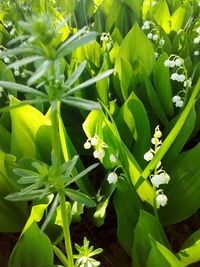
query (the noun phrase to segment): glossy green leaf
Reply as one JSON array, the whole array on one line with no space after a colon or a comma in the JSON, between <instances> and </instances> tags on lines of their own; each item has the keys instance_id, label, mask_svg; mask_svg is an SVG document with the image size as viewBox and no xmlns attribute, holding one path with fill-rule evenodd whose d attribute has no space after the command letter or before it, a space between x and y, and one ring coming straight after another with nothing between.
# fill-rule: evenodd
<instances>
[{"instance_id":1,"label":"glossy green leaf","mask_svg":"<svg viewBox=\"0 0 200 267\"><path fill-rule=\"evenodd\" d=\"M200 230L198 230L192 234L184 243L182 246L180 251L176 254L177 256L184 265L187 266L193 263L198 262L200 261L200 252L199 254L200 246Z\"/></svg>"},{"instance_id":2,"label":"glossy green leaf","mask_svg":"<svg viewBox=\"0 0 200 267\"><path fill-rule=\"evenodd\" d=\"M149 148L150 146L150 142L151 136L149 120L145 109L142 103L133 92L131 94L118 113L116 118L117 124L121 138L126 144L127 136L126 132L126 128L127 126L132 135L130 136L132 143L130 149L132 153L137 160L139 162L140 166L144 165L144 161L143 156ZM123 124L125 124L125 127L123 127Z\"/></svg>"},{"instance_id":3,"label":"glossy green leaf","mask_svg":"<svg viewBox=\"0 0 200 267\"><path fill-rule=\"evenodd\" d=\"M26 217L27 207L25 203L18 203L16 202L12 203L4 199L8 194L15 192L18 190L17 183L17 178L12 171L15 166L15 157L11 155L4 154L4 153L0 151L0 218L1 216L0 225L0 232L10 232L10 233L22 231L21 230L26 220Z\"/></svg>"},{"instance_id":4,"label":"glossy green leaf","mask_svg":"<svg viewBox=\"0 0 200 267\"><path fill-rule=\"evenodd\" d=\"M51 243L49 239L46 234L42 233L41 233L39 228L35 222L33 222L26 230L18 241L11 255L9 263L9 267L23 267L27 266L32 267L37 267L43 264L53 264L53 251Z\"/></svg>"},{"instance_id":5,"label":"glossy green leaf","mask_svg":"<svg viewBox=\"0 0 200 267\"><path fill-rule=\"evenodd\" d=\"M189 217L196 211L200 208L199 196L200 184L200 179L197 178L200 176L199 162L200 154L200 145L198 144L197 146L179 155L171 161L167 163L165 169L169 174L171 178L169 183L165 189L165 193L168 198L168 202L166 206L159 210L160 217L163 224L170 224L179 222Z\"/></svg>"},{"instance_id":6,"label":"glossy green leaf","mask_svg":"<svg viewBox=\"0 0 200 267\"><path fill-rule=\"evenodd\" d=\"M117 232L118 238L120 243L128 254L131 255L133 243L133 235L134 229L138 220L139 214L141 209L143 208L141 203L139 199L133 186L132 186L128 183L127 182L120 179L117 184L117 186L114 195L113 201L117 216Z\"/></svg>"},{"instance_id":7,"label":"glossy green leaf","mask_svg":"<svg viewBox=\"0 0 200 267\"><path fill-rule=\"evenodd\" d=\"M154 88L150 79L146 74L145 77L145 81L147 93L149 100L153 110L154 111L156 115L164 125L166 125L168 124L168 120L162 106Z\"/></svg>"},{"instance_id":8,"label":"glossy green leaf","mask_svg":"<svg viewBox=\"0 0 200 267\"><path fill-rule=\"evenodd\" d=\"M85 205L86 206L91 207L95 207L96 205L95 201L91 199L91 198L84 194L76 190L70 189L65 189L65 193L67 197L68 196L71 199Z\"/></svg>"},{"instance_id":9,"label":"glossy green leaf","mask_svg":"<svg viewBox=\"0 0 200 267\"><path fill-rule=\"evenodd\" d=\"M167 116L172 116L174 111L174 109L172 101L172 88L170 78L169 68L168 68L164 66L164 61L168 59L168 57L166 53L162 54L156 62L156 63L153 70L153 76L155 87L156 93L161 104Z\"/></svg>"},{"instance_id":10,"label":"glossy green leaf","mask_svg":"<svg viewBox=\"0 0 200 267\"><path fill-rule=\"evenodd\" d=\"M184 267L185 265L179 261L173 253L168 249L151 236L149 236L149 238L151 241L151 246L152 246L147 262L148 263L144 266L151 267L161 267L159 266L165 267L169 267L173 266L180 267Z\"/></svg>"},{"instance_id":11,"label":"glossy green leaf","mask_svg":"<svg viewBox=\"0 0 200 267\"><path fill-rule=\"evenodd\" d=\"M164 29L166 33L169 33L170 31L170 20L171 18L167 2L165 1L167 0L162 0L158 2L157 2L155 6L152 7L152 14L155 22L159 25ZM161 15L162 13L162 17Z\"/></svg>"},{"instance_id":12,"label":"glossy green leaf","mask_svg":"<svg viewBox=\"0 0 200 267\"><path fill-rule=\"evenodd\" d=\"M157 240L161 243L165 245L167 245L166 237L164 232L156 218L156 217L145 211L141 210L140 213L139 219L135 228L134 233L133 249L132 252L133 266L141 267L146 266L146 262L151 249L151 243L149 239L149 234L150 234Z\"/></svg>"},{"instance_id":13,"label":"glossy green leaf","mask_svg":"<svg viewBox=\"0 0 200 267\"><path fill-rule=\"evenodd\" d=\"M171 30L177 32L181 29L185 29L184 28L189 21L192 22L191 20L192 14L193 11L190 3L186 3L178 8L173 14L171 18Z\"/></svg>"},{"instance_id":14,"label":"glossy green leaf","mask_svg":"<svg viewBox=\"0 0 200 267\"><path fill-rule=\"evenodd\" d=\"M140 68L144 69L148 76L152 72L153 66L155 62L155 58L154 51L152 44L137 24L135 24L125 37L120 47L117 58L116 59L116 64L115 68L117 68L119 63L120 63L120 58L124 58L124 59L128 60L134 70L138 72L142 72Z\"/></svg>"},{"instance_id":15,"label":"glossy green leaf","mask_svg":"<svg viewBox=\"0 0 200 267\"><path fill-rule=\"evenodd\" d=\"M15 109L10 110L12 125L11 148L11 152L19 158L25 157L30 158L35 158L42 159L45 161L49 162L50 158L51 150L50 121L41 113L33 107L29 105L25 105ZM10 99L10 106L20 103L21 102L12 96Z\"/></svg>"}]
</instances>

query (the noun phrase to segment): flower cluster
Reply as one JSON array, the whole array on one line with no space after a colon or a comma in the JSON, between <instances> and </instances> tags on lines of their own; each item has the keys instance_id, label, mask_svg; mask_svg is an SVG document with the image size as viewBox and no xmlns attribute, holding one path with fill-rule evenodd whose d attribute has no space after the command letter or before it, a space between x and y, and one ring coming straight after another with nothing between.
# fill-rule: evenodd
<instances>
[{"instance_id":1,"label":"flower cluster","mask_svg":"<svg viewBox=\"0 0 200 267\"><path fill-rule=\"evenodd\" d=\"M158 51L160 48L162 52L162 49L165 43L165 41L163 37L160 37L159 31L158 30L154 22L150 21L149 22L148 20L144 22L141 28L142 30L146 31L146 32L148 39L149 39L155 42L157 48L157 52L156 50L155 54L156 59L159 55Z\"/></svg>"},{"instance_id":2,"label":"flower cluster","mask_svg":"<svg viewBox=\"0 0 200 267\"><path fill-rule=\"evenodd\" d=\"M108 33L103 32L101 35L100 40L104 43L106 44L106 47L109 51L111 48L112 44L112 40L110 34Z\"/></svg>"},{"instance_id":3,"label":"flower cluster","mask_svg":"<svg viewBox=\"0 0 200 267\"><path fill-rule=\"evenodd\" d=\"M176 81L180 83L183 83L183 87L187 88L182 90L177 94L178 95L173 96L172 101L175 105L175 106L180 108L183 107L184 103L184 97L181 97L179 94L183 93L184 95L186 92L186 90L192 86L192 82L191 78L187 79L187 71L184 65L184 60L178 56L173 54L166 60L165 59L164 66L166 67L173 68L171 69L176 68L175 72L172 73L170 77L170 78L172 81Z\"/></svg>"},{"instance_id":4,"label":"flower cluster","mask_svg":"<svg viewBox=\"0 0 200 267\"><path fill-rule=\"evenodd\" d=\"M154 170L154 174L150 175L150 180L152 184L156 189L159 188L160 185L166 184L170 181L170 177L165 171L162 166L161 162L160 160ZM162 137L162 133L159 128L159 126L158 125L155 129L154 135L152 139L151 138L151 142L154 146L154 148L150 148L150 150L144 154L144 158L147 162L148 161L152 160L154 156L158 151L162 142L162 141L160 138ZM156 191L156 204L158 208L161 206L165 206L167 203L167 198L164 194L162 189L160 189Z\"/></svg>"},{"instance_id":5,"label":"flower cluster","mask_svg":"<svg viewBox=\"0 0 200 267\"><path fill-rule=\"evenodd\" d=\"M105 155L105 150L103 149L108 147L107 146L104 142L101 141L97 135L93 136L95 137L88 138L86 142L84 143L84 147L85 149L89 149L93 146L95 147L95 151L93 153L94 158L103 159Z\"/></svg>"},{"instance_id":6,"label":"flower cluster","mask_svg":"<svg viewBox=\"0 0 200 267\"><path fill-rule=\"evenodd\" d=\"M200 27L199 27L196 29L197 37L194 38L194 44L198 45L199 43L200 45ZM200 52L199 54L199 50L195 50L194 53L195 56L199 56Z\"/></svg>"}]
</instances>

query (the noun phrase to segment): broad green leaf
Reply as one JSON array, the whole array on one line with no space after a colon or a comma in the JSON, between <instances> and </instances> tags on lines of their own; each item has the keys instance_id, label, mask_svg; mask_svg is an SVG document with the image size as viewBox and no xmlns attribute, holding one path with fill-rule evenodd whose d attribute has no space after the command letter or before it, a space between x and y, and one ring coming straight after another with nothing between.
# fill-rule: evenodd
<instances>
[{"instance_id":1,"label":"broad green leaf","mask_svg":"<svg viewBox=\"0 0 200 267\"><path fill-rule=\"evenodd\" d=\"M181 29L185 29L184 28L189 21L191 22L192 14L193 10L190 4L191 3L186 3L178 8L173 14L171 18L171 31L173 31L177 32Z\"/></svg>"},{"instance_id":2,"label":"broad green leaf","mask_svg":"<svg viewBox=\"0 0 200 267\"><path fill-rule=\"evenodd\" d=\"M65 189L65 193L67 197L68 196L71 199L85 205L86 206L91 207L95 207L96 205L95 201L91 199L91 198L84 194L76 190L70 189Z\"/></svg>"},{"instance_id":3,"label":"broad green leaf","mask_svg":"<svg viewBox=\"0 0 200 267\"><path fill-rule=\"evenodd\" d=\"M54 253L55 253L58 258L62 263L67 265L67 260L65 254L61 251L63 250L61 250L55 246L53 246Z\"/></svg>"},{"instance_id":4,"label":"broad green leaf","mask_svg":"<svg viewBox=\"0 0 200 267\"><path fill-rule=\"evenodd\" d=\"M28 105L24 105L16 109L11 109L10 111L12 124L11 147L11 152L19 158L26 157L36 159L34 158L42 159L47 162L51 161L50 160L51 148L50 121L45 116L32 106ZM10 106L20 103L20 101L13 97L10 97Z\"/></svg>"},{"instance_id":5,"label":"broad green leaf","mask_svg":"<svg viewBox=\"0 0 200 267\"><path fill-rule=\"evenodd\" d=\"M157 240L164 245L167 245L167 239L165 235L164 231L155 216L145 211L141 210L140 213L139 219L135 228L134 233L134 237L132 254L133 266L141 267L146 266L146 262L151 249L151 243L149 239L149 234L150 234Z\"/></svg>"},{"instance_id":6,"label":"broad green leaf","mask_svg":"<svg viewBox=\"0 0 200 267\"><path fill-rule=\"evenodd\" d=\"M128 128L131 133L130 139L131 137L130 143L131 145L130 150L141 166L145 164L143 156L149 148L151 136L149 120L146 112L144 107L142 103L136 95L132 92L128 99L127 100L121 108L117 115L116 120L120 135L123 141L126 143L127 137L127 132L126 127L129 127Z\"/></svg>"},{"instance_id":7,"label":"broad green leaf","mask_svg":"<svg viewBox=\"0 0 200 267\"><path fill-rule=\"evenodd\" d=\"M134 75L133 69L131 65L127 59L120 57L119 59L119 63L117 64L115 69L117 74L118 74L121 87L121 91L124 101L126 101L130 94L130 91L134 89L134 84L132 84L132 80L133 80L135 76Z\"/></svg>"},{"instance_id":8,"label":"broad green leaf","mask_svg":"<svg viewBox=\"0 0 200 267\"><path fill-rule=\"evenodd\" d=\"M200 248L200 230L198 230L192 234L184 243L181 248L181 249L176 255L185 266L189 265L193 263L198 262L200 261L200 252L199 254Z\"/></svg>"},{"instance_id":9,"label":"broad green leaf","mask_svg":"<svg viewBox=\"0 0 200 267\"><path fill-rule=\"evenodd\" d=\"M43 264L53 264L53 249L50 241L46 234L42 233L41 233L39 228L35 222L33 222L26 230L20 238L17 243L13 251L12 252L9 263L9 267L23 267L27 266L32 267L37 267Z\"/></svg>"},{"instance_id":10,"label":"broad green leaf","mask_svg":"<svg viewBox=\"0 0 200 267\"><path fill-rule=\"evenodd\" d=\"M137 24L135 24L125 37L120 47L117 58L116 59L116 64L115 68L117 68L119 63L120 63L120 58L123 58L129 61L134 71L141 72L141 68L144 69L148 76L149 75L150 75L152 71L154 63L155 63L155 58L153 46L142 30L141 30Z\"/></svg>"},{"instance_id":11,"label":"broad green leaf","mask_svg":"<svg viewBox=\"0 0 200 267\"><path fill-rule=\"evenodd\" d=\"M12 233L21 231L22 228L26 220L26 217L27 207L25 203L10 202L4 199L8 194L15 192L18 190L17 183L17 178L12 171L16 166L15 163L15 157L11 155L5 154L2 152L0 152L0 219L1 217L0 224L0 232L8 232Z\"/></svg>"},{"instance_id":12,"label":"broad green leaf","mask_svg":"<svg viewBox=\"0 0 200 267\"><path fill-rule=\"evenodd\" d=\"M151 246L152 246L147 262L148 263L144 266L151 267L161 267L159 266L166 267L184 267L185 265L179 261L173 253L168 249L151 236L149 236L149 238L151 241Z\"/></svg>"},{"instance_id":13,"label":"broad green leaf","mask_svg":"<svg viewBox=\"0 0 200 267\"><path fill-rule=\"evenodd\" d=\"M140 211L143 208L141 203L139 199L133 186L132 186L127 182L120 179L117 184L117 187L115 191L113 200L117 216L117 233L119 241L125 250L129 255L131 255L133 242L133 234L136 223L137 223Z\"/></svg>"},{"instance_id":14,"label":"broad green leaf","mask_svg":"<svg viewBox=\"0 0 200 267\"><path fill-rule=\"evenodd\" d=\"M101 105L97 102L90 100L78 97L69 96L65 98L61 98L61 101L66 104L70 106L71 106L81 109L88 110L101 109Z\"/></svg>"},{"instance_id":15,"label":"broad green leaf","mask_svg":"<svg viewBox=\"0 0 200 267\"><path fill-rule=\"evenodd\" d=\"M170 31L170 20L171 18L167 2L165 1L167 0L161 0L155 4L156 5L152 7L152 14L155 22L159 25L164 29L166 33L169 33Z\"/></svg>"},{"instance_id":16,"label":"broad green leaf","mask_svg":"<svg viewBox=\"0 0 200 267\"><path fill-rule=\"evenodd\" d=\"M117 165L121 165L126 176L128 180L131 180L134 186L137 183L141 175L141 169L137 162L133 156L122 141L117 130L115 125L108 120L102 111L98 110L91 112L88 116L86 120L83 125L83 128L88 138L92 137L96 134L108 146L105 150L105 157L101 161L105 168L110 169L116 167L111 163L109 158L110 154L114 154L118 159ZM136 189L141 199L148 202L152 205L153 197L153 189L148 181L145 181L142 186Z\"/></svg>"},{"instance_id":17,"label":"broad green leaf","mask_svg":"<svg viewBox=\"0 0 200 267\"><path fill-rule=\"evenodd\" d=\"M197 178L200 176L199 162L200 154L200 143L197 146L179 155L171 161L167 162L165 169L169 174L171 178L169 183L165 189L165 193L168 198L168 202L166 206L159 210L160 217L163 224L170 224L179 222L189 217L196 211L200 208L199 196L200 184L200 179Z\"/></svg>"},{"instance_id":18,"label":"broad green leaf","mask_svg":"<svg viewBox=\"0 0 200 267\"><path fill-rule=\"evenodd\" d=\"M170 80L170 77L169 68L165 67L164 65L164 61L169 58L168 57L164 52L164 54L160 56L155 65L153 71L153 78L155 86L155 89L159 100L167 116L172 116L174 111L172 100L172 88Z\"/></svg>"},{"instance_id":19,"label":"broad green leaf","mask_svg":"<svg viewBox=\"0 0 200 267\"><path fill-rule=\"evenodd\" d=\"M153 110L154 111L156 115L164 125L166 125L168 124L168 120L159 99L157 95L150 79L147 75L145 75L145 79L147 94L151 105Z\"/></svg>"}]
</instances>

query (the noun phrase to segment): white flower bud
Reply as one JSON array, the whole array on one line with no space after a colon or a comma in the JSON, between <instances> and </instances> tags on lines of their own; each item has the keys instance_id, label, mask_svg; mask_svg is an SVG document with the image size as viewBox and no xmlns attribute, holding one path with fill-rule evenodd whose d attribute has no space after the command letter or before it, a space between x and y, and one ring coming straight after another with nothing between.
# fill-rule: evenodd
<instances>
[{"instance_id":1,"label":"white flower bud","mask_svg":"<svg viewBox=\"0 0 200 267\"><path fill-rule=\"evenodd\" d=\"M25 72L22 72L21 75L22 78L25 78L26 76Z\"/></svg>"},{"instance_id":2,"label":"white flower bud","mask_svg":"<svg viewBox=\"0 0 200 267\"><path fill-rule=\"evenodd\" d=\"M95 150L93 153L94 158L102 159L105 155L105 151L102 149L98 149L100 150Z\"/></svg>"},{"instance_id":3,"label":"white flower bud","mask_svg":"<svg viewBox=\"0 0 200 267\"><path fill-rule=\"evenodd\" d=\"M164 66L167 67L171 67L171 62L168 58L166 61L165 59Z\"/></svg>"},{"instance_id":4,"label":"white flower bud","mask_svg":"<svg viewBox=\"0 0 200 267\"><path fill-rule=\"evenodd\" d=\"M154 138L151 139L151 143L155 145L159 143L159 139L154 137Z\"/></svg>"},{"instance_id":5,"label":"white flower bud","mask_svg":"<svg viewBox=\"0 0 200 267\"><path fill-rule=\"evenodd\" d=\"M90 149L91 147L91 145L89 141L86 141L84 144L84 148L86 149Z\"/></svg>"},{"instance_id":6,"label":"white flower bud","mask_svg":"<svg viewBox=\"0 0 200 267\"><path fill-rule=\"evenodd\" d=\"M179 67L183 64L183 61L181 59L177 58L175 61L175 65Z\"/></svg>"},{"instance_id":7,"label":"white flower bud","mask_svg":"<svg viewBox=\"0 0 200 267\"><path fill-rule=\"evenodd\" d=\"M158 58L159 55L158 52L156 52L154 53L156 58Z\"/></svg>"},{"instance_id":8,"label":"white flower bud","mask_svg":"<svg viewBox=\"0 0 200 267\"><path fill-rule=\"evenodd\" d=\"M16 71L15 69L14 74L16 77L20 75L20 73L17 69Z\"/></svg>"},{"instance_id":9,"label":"white flower bud","mask_svg":"<svg viewBox=\"0 0 200 267\"><path fill-rule=\"evenodd\" d=\"M117 159L112 153L109 158L111 159L109 160L113 163L116 163Z\"/></svg>"},{"instance_id":10,"label":"white flower bud","mask_svg":"<svg viewBox=\"0 0 200 267\"><path fill-rule=\"evenodd\" d=\"M153 38L154 42L155 41L158 39L158 35L156 34L154 34L152 38Z\"/></svg>"},{"instance_id":11,"label":"white flower bud","mask_svg":"<svg viewBox=\"0 0 200 267\"><path fill-rule=\"evenodd\" d=\"M178 80L176 81L180 82L184 82L186 78L184 74L181 74L178 76Z\"/></svg>"},{"instance_id":12,"label":"white flower bud","mask_svg":"<svg viewBox=\"0 0 200 267\"><path fill-rule=\"evenodd\" d=\"M200 28L199 26L196 30L197 33L200 33Z\"/></svg>"},{"instance_id":13,"label":"white flower bud","mask_svg":"<svg viewBox=\"0 0 200 267\"><path fill-rule=\"evenodd\" d=\"M158 194L156 198L156 203L158 207L160 206L164 206L163 207L167 204L168 199L167 199L166 195L162 194Z\"/></svg>"},{"instance_id":14,"label":"white flower bud","mask_svg":"<svg viewBox=\"0 0 200 267\"><path fill-rule=\"evenodd\" d=\"M165 44L165 40L163 39L162 38L159 42L159 45L163 46Z\"/></svg>"},{"instance_id":15,"label":"white flower bud","mask_svg":"<svg viewBox=\"0 0 200 267\"><path fill-rule=\"evenodd\" d=\"M144 24L145 28L146 27L150 26L150 21L145 21Z\"/></svg>"},{"instance_id":16,"label":"white flower bud","mask_svg":"<svg viewBox=\"0 0 200 267\"><path fill-rule=\"evenodd\" d=\"M148 39L152 39L153 38L153 34L151 33L150 33L147 35Z\"/></svg>"},{"instance_id":17,"label":"white flower bud","mask_svg":"<svg viewBox=\"0 0 200 267\"><path fill-rule=\"evenodd\" d=\"M170 67L173 68L175 67L175 61L171 60L173 61L170 61Z\"/></svg>"},{"instance_id":18,"label":"white flower bud","mask_svg":"<svg viewBox=\"0 0 200 267\"><path fill-rule=\"evenodd\" d=\"M152 6L156 5L157 3L158 2L154 1L152 2Z\"/></svg>"},{"instance_id":19,"label":"white flower bud","mask_svg":"<svg viewBox=\"0 0 200 267\"><path fill-rule=\"evenodd\" d=\"M162 184L168 184L169 180L170 182L170 176L166 173L164 172L160 174L160 179L161 177Z\"/></svg>"},{"instance_id":20,"label":"white flower bud","mask_svg":"<svg viewBox=\"0 0 200 267\"><path fill-rule=\"evenodd\" d=\"M95 137L93 137L90 139L91 145L95 146L99 144L99 142L97 138Z\"/></svg>"},{"instance_id":21,"label":"white flower bud","mask_svg":"<svg viewBox=\"0 0 200 267\"><path fill-rule=\"evenodd\" d=\"M16 30L14 28L10 31L10 35L14 35Z\"/></svg>"},{"instance_id":22,"label":"white flower bud","mask_svg":"<svg viewBox=\"0 0 200 267\"><path fill-rule=\"evenodd\" d=\"M175 104L175 106L180 108L183 107L184 103L183 100L179 100L181 101L177 101Z\"/></svg>"},{"instance_id":23,"label":"white flower bud","mask_svg":"<svg viewBox=\"0 0 200 267\"><path fill-rule=\"evenodd\" d=\"M181 100L181 97L177 95L175 95L172 99L173 104L174 103L177 102Z\"/></svg>"},{"instance_id":24,"label":"white flower bud","mask_svg":"<svg viewBox=\"0 0 200 267\"><path fill-rule=\"evenodd\" d=\"M162 134L163 133L159 130L156 130L154 134L154 138L161 138Z\"/></svg>"},{"instance_id":25,"label":"white flower bud","mask_svg":"<svg viewBox=\"0 0 200 267\"><path fill-rule=\"evenodd\" d=\"M144 159L147 161L151 161L152 160L154 155L153 154L151 151L149 151L144 154Z\"/></svg>"},{"instance_id":26,"label":"white flower bud","mask_svg":"<svg viewBox=\"0 0 200 267\"><path fill-rule=\"evenodd\" d=\"M200 42L200 37L196 37L194 40L194 44L199 44Z\"/></svg>"},{"instance_id":27,"label":"white flower bud","mask_svg":"<svg viewBox=\"0 0 200 267\"><path fill-rule=\"evenodd\" d=\"M109 184L115 184L118 180L118 175L114 172L112 172L108 175L107 180Z\"/></svg>"},{"instance_id":28,"label":"white flower bud","mask_svg":"<svg viewBox=\"0 0 200 267\"><path fill-rule=\"evenodd\" d=\"M10 63L10 59L7 57L5 57L4 60L5 63L8 64Z\"/></svg>"},{"instance_id":29,"label":"white flower bud","mask_svg":"<svg viewBox=\"0 0 200 267\"><path fill-rule=\"evenodd\" d=\"M160 175L158 174L154 175L153 175L151 179L151 182L154 187L158 188L162 183L162 179Z\"/></svg>"},{"instance_id":30,"label":"white flower bud","mask_svg":"<svg viewBox=\"0 0 200 267\"><path fill-rule=\"evenodd\" d=\"M184 87L188 86L190 88L192 86L192 82L191 79L186 80L188 81L185 80L184 83Z\"/></svg>"},{"instance_id":31,"label":"white flower bud","mask_svg":"<svg viewBox=\"0 0 200 267\"><path fill-rule=\"evenodd\" d=\"M195 50L194 53L195 56L199 56L199 54L200 54L198 50Z\"/></svg>"},{"instance_id":32,"label":"white flower bud","mask_svg":"<svg viewBox=\"0 0 200 267\"><path fill-rule=\"evenodd\" d=\"M171 77L169 77L173 80L178 80L179 78L179 74L175 73L172 73Z\"/></svg>"},{"instance_id":33,"label":"white flower bud","mask_svg":"<svg viewBox=\"0 0 200 267\"><path fill-rule=\"evenodd\" d=\"M148 0L146 3L146 6L150 6L150 2Z\"/></svg>"}]
</instances>

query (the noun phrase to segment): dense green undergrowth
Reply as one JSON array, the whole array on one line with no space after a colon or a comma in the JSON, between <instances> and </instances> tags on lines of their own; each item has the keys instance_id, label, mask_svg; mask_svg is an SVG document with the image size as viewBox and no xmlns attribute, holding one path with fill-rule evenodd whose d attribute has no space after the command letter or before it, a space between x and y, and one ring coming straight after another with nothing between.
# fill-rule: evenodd
<instances>
[{"instance_id":1,"label":"dense green undergrowth","mask_svg":"<svg viewBox=\"0 0 200 267\"><path fill-rule=\"evenodd\" d=\"M195 231L181 246L178 252L174 252L165 232L166 226L181 222L195 214L199 210L200 171L199 167L200 151L199 137L200 125L200 81L199 77L200 69L200 2L196 0L160 0L156 1L128 0L85 0L45 1L41 0L25 1L0 1L0 41L0 176L0 233L21 233L7 263L8 267L51 267L55 266L82 267L104 266L96 259L103 249L91 247L87 237L82 236L83 244L76 244L71 240L70 227L74 222L81 223L82 215L87 216L90 223L99 227L104 225L108 206L113 202L117 219L117 236L122 247L131 258L133 267L187 266L200 261L200 230ZM99 168L101 163L103 170L95 179L91 172ZM85 157L89 163L86 167L82 161Z\"/></svg>"}]
</instances>

